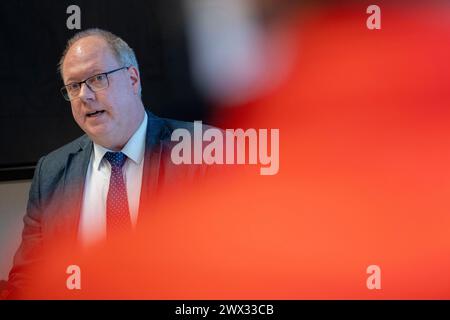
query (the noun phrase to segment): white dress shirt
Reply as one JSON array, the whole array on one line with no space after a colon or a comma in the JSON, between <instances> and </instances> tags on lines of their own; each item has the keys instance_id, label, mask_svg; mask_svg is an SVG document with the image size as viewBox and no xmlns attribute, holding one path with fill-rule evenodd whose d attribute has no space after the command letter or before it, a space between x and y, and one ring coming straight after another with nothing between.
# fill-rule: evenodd
<instances>
[{"instance_id":1,"label":"white dress shirt","mask_svg":"<svg viewBox=\"0 0 450 320\"><path fill-rule=\"evenodd\" d=\"M81 242L82 246L87 247L95 243L106 239L106 204L109 186L111 171L111 166L109 162L103 158L106 152L111 151L95 143L94 144L87 172L81 209L78 235ZM134 228L137 222L143 170L145 147L145 142L147 127L147 114L145 114L143 121L139 127L121 151L128 157L122 169L127 191L127 195L132 225Z\"/></svg>"}]
</instances>

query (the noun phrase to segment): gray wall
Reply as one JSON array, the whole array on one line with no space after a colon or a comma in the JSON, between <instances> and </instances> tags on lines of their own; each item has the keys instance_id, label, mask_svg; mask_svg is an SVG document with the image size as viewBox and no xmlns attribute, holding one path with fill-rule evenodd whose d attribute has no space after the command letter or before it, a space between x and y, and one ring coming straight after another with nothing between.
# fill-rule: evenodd
<instances>
[{"instance_id":1,"label":"gray wall","mask_svg":"<svg viewBox=\"0 0 450 320\"><path fill-rule=\"evenodd\" d=\"M12 265L12 261L14 254L20 243L21 233L23 226L23 222L22 220L25 213L31 181L24 181L10 182L0 182L0 280L6 280L10 269Z\"/></svg>"}]
</instances>

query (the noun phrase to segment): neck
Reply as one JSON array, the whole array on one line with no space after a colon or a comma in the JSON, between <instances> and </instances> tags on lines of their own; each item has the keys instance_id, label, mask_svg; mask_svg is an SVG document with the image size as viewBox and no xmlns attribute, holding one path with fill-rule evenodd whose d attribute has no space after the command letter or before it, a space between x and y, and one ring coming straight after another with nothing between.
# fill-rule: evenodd
<instances>
[{"instance_id":1,"label":"neck","mask_svg":"<svg viewBox=\"0 0 450 320\"><path fill-rule=\"evenodd\" d=\"M123 135L116 137L110 137L113 139L108 139L96 141L93 139L96 143L112 151L121 151L124 147L140 126L144 120L145 110L141 101L138 107L138 111L133 119L131 119L129 128Z\"/></svg>"}]
</instances>

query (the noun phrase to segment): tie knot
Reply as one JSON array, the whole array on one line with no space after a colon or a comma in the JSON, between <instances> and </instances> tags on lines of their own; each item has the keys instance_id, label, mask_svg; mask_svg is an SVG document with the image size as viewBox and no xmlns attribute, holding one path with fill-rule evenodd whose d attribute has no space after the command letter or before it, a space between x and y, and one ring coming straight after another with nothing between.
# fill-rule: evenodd
<instances>
[{"instance_id":1,"label":"tie knot","mask_svg":"<svg viewBox=\"0 0 450 320\"><path fill-rule=\"evenodd\" d=\"M122 168L127 158L125 154L121 152L106 152L106 154L104 156L109 162L113 168Z\"/></svg>"}]
</instances>

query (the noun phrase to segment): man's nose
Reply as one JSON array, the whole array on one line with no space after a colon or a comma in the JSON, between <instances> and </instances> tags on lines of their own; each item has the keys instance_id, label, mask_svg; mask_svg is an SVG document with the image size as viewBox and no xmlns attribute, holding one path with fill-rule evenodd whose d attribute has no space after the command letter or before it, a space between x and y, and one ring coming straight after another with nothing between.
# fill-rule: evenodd
<instances>
[{"instance_id":1,"label":"man's nose","mask_svg":"<svg viewBox=\"0 0 450 320\"><path fill-rule=\"evenodd\" d=\"M96 99L95 98L95 93L85 84L87 83L82 83L80 88L79 97L83 102Z\"/></svg>"}]
</instances>

